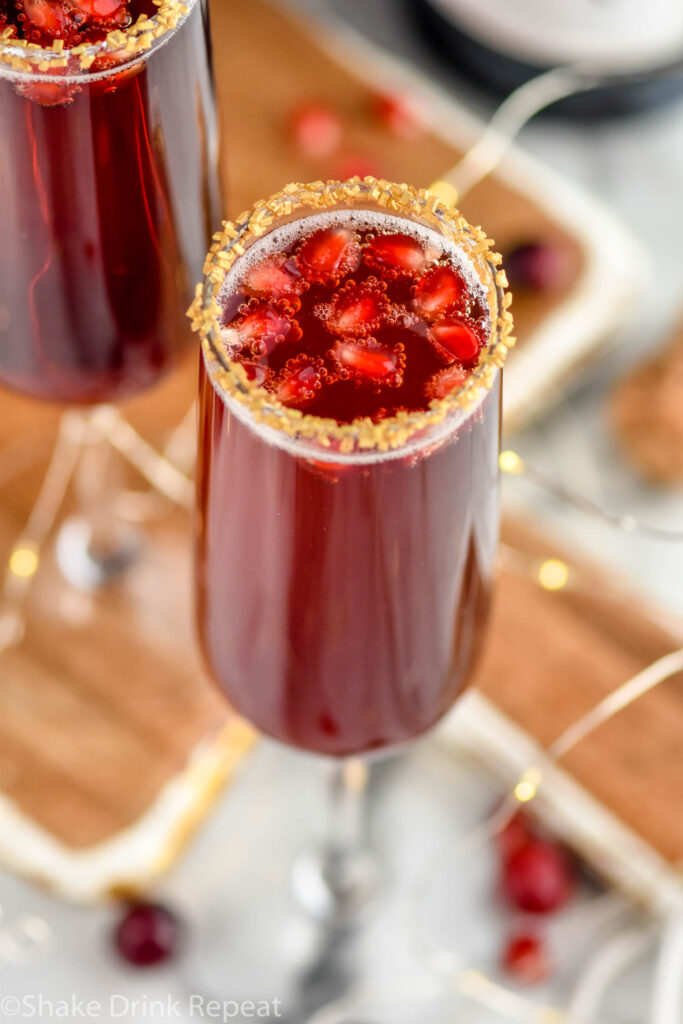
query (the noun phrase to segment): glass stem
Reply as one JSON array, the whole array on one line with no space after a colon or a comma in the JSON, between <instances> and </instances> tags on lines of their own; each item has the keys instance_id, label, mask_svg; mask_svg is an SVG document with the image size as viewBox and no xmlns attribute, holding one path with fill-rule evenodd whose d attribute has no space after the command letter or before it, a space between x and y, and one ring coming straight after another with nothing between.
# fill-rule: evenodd
<instances>
[{"instance_id":1,"label":"glass stem","mask_svg":"<svg viewBox=\"0 0 683 1024\"><path fill-rule=\"evenodd\" d=\"M92 412L84 415L84 426L81 450L76 472L75 489L78 503L76 513L68 517L60 527L56 548L58 563L63 574L70 582L81 589L93 589L116 579L131 566L138 556L140 548L139 532L119 517L116 511L116 497L121 488L120 457L94 423L98 410Z\"/></svg>"},{"instance_id":2,"label":"glass stem","mask_svg":"<svg viewBox=\"0 0 683 1024\"><path fill-rule=\"evenodd\" d=\"M326 835L322 842L300 854L295 863L293 877L293 888L299 903L312 915L333 924L344 924L370 902L375 891L377 875L375 859L369 848L367 824L367 767L361 760L353 758L335 762L329 767L328 794L328 823Z\"/></svg>"}]
</instances>

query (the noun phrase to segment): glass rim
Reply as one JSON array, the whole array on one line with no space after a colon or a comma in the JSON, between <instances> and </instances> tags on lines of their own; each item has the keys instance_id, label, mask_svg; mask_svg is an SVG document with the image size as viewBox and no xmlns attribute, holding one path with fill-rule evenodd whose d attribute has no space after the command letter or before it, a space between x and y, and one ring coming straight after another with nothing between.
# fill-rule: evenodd
<instances>
[{"instance_id":1,"label":"glass rim","mask_svg":"<svg viewBox=\"0 0 683 1024\"><path fill-rule=\"evenodd\" d=\"M0 72L7 71L24 76L32 75L42 81L54 71L59 81L65 82L117 73L134 60L144 59L176 29L200 0L152 0L158 10L151 16L140 15L128 28L114 30L97 42L80 44L71 48L65 48L63 40L55 40L49 47L11 36L9 26L0 35ZM115 56L120 59L116 64L107 69L90 70L99 56ZM77 68L69 70L72 64L77 64Z\"/></svg>"},{"instance_id":2,"label":"glass rim","mask_svg":"<svg viewBox=\"0 0 683 1024\"><path fill-rule=\"evenodd\" d=\"M445 420L453 411L470 411L486 391L490 391L510 349L514 344L512 317L509 308L512 301L500 255L493 250L493 243L479 227L470 225L455 207L447 206L435 192L370 177L349 180L291 184L266 200L261 200L216 233L205 262L203 281L197 285L195 299L187 313L199 338L209 379L218 392L238 402L240 414L281 434L314 441L324 449L345 455L355 452L387 452L403 447L416 435ZM219 293L231 267L253 242L285 222L335 209L366 209L419 222L435 230L462 251L477 274L486 294L491 321L491 335L477 365L463 383L441 399L433 399L426 410L402 411L376 422L368 417L359 417L345 424L285 406L272 394L248 378L243 365L231 360L221 338Z\"/></svg>"}]
</instances>

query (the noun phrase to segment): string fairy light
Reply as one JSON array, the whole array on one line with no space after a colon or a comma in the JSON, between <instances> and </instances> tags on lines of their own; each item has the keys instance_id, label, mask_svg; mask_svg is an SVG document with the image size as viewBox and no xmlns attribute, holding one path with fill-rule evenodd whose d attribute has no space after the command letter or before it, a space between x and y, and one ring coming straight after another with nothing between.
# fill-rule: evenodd
<instances>
[{"instance_id":1,"label":"string fairy light","mask_svg":"<svg viewBox=\"0 0 683 1024\"><path fill-rule=\"evenodd\" d=\"M191 504L192 484L172 458L175 445L186 452L185 438L195 416L192 408L176 430L167 449L160 455L113 406L98 408L91 416L67 411L61 418L57 439L40 491L21 537L15 543L8 560L3 592L10 614L20 621L20 610L39 569L42 548L53 527L74 472L88 431L94 428L141 473L154 489L185 509ZM547 71L514 90L495 112L481 136L460 161L430 187L447 206L453 206L500 163L520 131L536 113L565 97L618 79L619 70L576 66ZM555 763L594 730L675 673L683 671L683 649L660 659L626 682L566 730L545 751L542 764L529 765L499 809L476 832L492 838L511 820L519 807L534 801L543 783L548 763ZM456 990L510 1020L538 1024L569 1024L575 1018L556 1008L537 1005L493 981L485 973L468 968L448 972ZM565 503L626 532L640 532L664 541L681 541L683 533L645 524L630 515L614 515L531 466L510 448L500 453L499 466L504 474L527 477ZM542 559L536 569L536 582L547 591L562 590L570 581L570 567L559 558ZM49 926L42 919L27 917L18 933L28 947L44 948L50 940ZM0 650L6 637L13 643L22 631L3 630L0 616ZM433 963L444 965L444 950L433 950ZM681 63L659 72L681 74ZM356 781L361 788L366 776L358 774ZM190 469L189 461L183 457L183 469ZM653 69L647 68L642 73L651 77ZM325 1021L342 1021L327 1015Z\"/></svg>"},{"instance_id":2,"label":"string fairy light","mask_svg":"<svg viewBox=\"0 0 683 1024\"><path fill-rule=\"evenodd\" d=\"M15 546L8 560L8 569L11 574L22 579L27 579L33 576L37 570L39 565L39 551L34 542L28 541L24 541Z\"/></svg>"},{"instance_id":3,"label":"string fairy light","mask_svg":"<svg viewBox=\"0 0 683 1024\"><path fill-rule=\"evenodd\" d=\"M94 429L140 472L156 491L182 507L190 507L192 500L192 483L171 457L175 449L182 453L183 470L189 467L186 438L194 419L194 408L190 410L171 437L166 451L158 453L113 406L101 406L88 416L71 411L63 415L57 442L35 506L24 531L11 552L5 576L4 596L11 609L0 612L0 649L17 639L23 630L6 627L7 617L19 624L19 609L25 600L39 565L41 547L54 525L88 430ZM466 193L498 166L521 130L536 114L561 99L624 78L624 71L617 65L596 64L592 62L556 68L535 77L514 90L497 108L479 138L453 167L432 184L431 189L448 206L455 206ZM629 532L639 532L670 540L683 540L683 532L662 529L645 524L630 515L615 516L526 464L516 452L508 450L500 454L500 469L506 473L520 475L524 473L569 504L593 514ZM547 590L560 589L567 583L568 573L552 559L539 568L539 581ZM676 61L665 67L642 66L635 78L669 77L683 73L683 61ZM81 440L65 444L65 435L78 424ZM40 510L41 528L37 536L31 522L36 509ZM625 76L632 80L634 75L630 68Z\"/></svg>"},{"instance_id":4,"label":"string fairy light","mask_svg":"<svg viewBox=\"0 0 683 1024\"><path fill-rule=\"evenodd\" d=\"M654 539L675 542L683 542L683 530L667 528L644 522L631 514L612 513L585 496L561 483L537 467L523 459L518 453L509 449L502 452L499 457L499 467L503 473L513 476L524 476L551 495L579 511L599 519L628 533L639 533ZM551 569L551 575L556 571Z\"/></svg>"},{"instance_id":5,"label":"string fairy light","mask_svg":"<svg viewBox=\"0 0 683 1024\"><path fill-rule=\"evenodd\" d=\"M602 725L665 681L683 672L683 647L658 659L620 685L562 732L515 781L497 808L491 815L462 838L459 845L464 849L479 850L493 841L510 823L522 806L526 807L537 798L550 770L574 748ZM509 1021L535 1024L587 1024L596 1020L593 1015L577 1018L572 1006L566 1012L556 1007L542 1006L500 984L483 971L463 962L461 956L437 943L428 934L420 912L427 902L426 894L436 868L431 863L427 873L422 873L413 889L412 899L407 902L409 934L413 936L421 961L433 972L446 980L456 993L466 996L485 1008L493 1010ZM590 978L590 984L581 987L580 998L581 1006L588 1011L590 993L595 1001L602 988ZM452 849L447 855L449 862L453 857ZM671 1019L662 1015L662 1021ZM342 1024L343 1018L334 1018ZM662 990L669 991L665 983Z\"/></svg>"},{"instance_id":6,"label":"string fairy light","mask_svg":"<svg viewBox=\"0 0 683 1024\"><path fill-rule=\"evenodd\" d=\"M455 205L498 166L509 151L520 131L539 113L563 99L604 86L640 80L681 77L683 73L683 57L662 65L643 64L636 72L630 67L622 68L618 61L605 59L576 62L568 65L556 67L532 78L511 92L493 113L478 139L455 165L430 186L444 202Z\"/></svg>"},{"instance_id":7,"label":"string fairy light","mask_svg":"<svg viewBox=\"0 0 683 1024\"><path fill-rule=\"evenodd\" d=\"M60 419L56 439L38 494L21 535L15 542L7 561L2 593L3 600L0 612L0 651L20 642L25 632L23 610L41 563L42 550L52 531L80 460L89 442L94 436L105 440L129 462L156 491L172 502L186 509L191 508L193 487L189 478L170 461L166 454L157 452L113 406L99 406L89 413L66 411ZM185 432L188 423L184 420L181 425Z\"/></svg>"},{"instance_id":8,"label":"string fairy light","mask_svg":"<svg viewBox=\"0 0 683 1024\"><path fill-rule=\"evenodd\" d=\"M539 567L538 572L538 582L545 589L551 591L559 590L565 587L569 580L569 570L567 564L562 560L555 558L551 558L543 561Z\"/></svg>"},{"instance_id":9,"label":"string fairy light","mask_svg":"<svg viewBox=\"0 0 683 1024\"><path fill-rule=\"evenodd\" d=\"M522 459L515 451L508 449L501 452L499 456L499 468L504 472L513 475L519 475L524 472L524 464Z\"/></svg>"}]
</instances>

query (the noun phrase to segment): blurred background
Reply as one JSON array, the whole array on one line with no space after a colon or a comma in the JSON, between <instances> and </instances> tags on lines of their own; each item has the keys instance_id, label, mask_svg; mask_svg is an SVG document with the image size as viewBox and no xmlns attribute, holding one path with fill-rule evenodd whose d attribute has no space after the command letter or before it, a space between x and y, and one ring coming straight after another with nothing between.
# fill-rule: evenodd
<instances>
[{"instance_id":1,"label":"blurred background","mask_svg":"<svg viewBox=\"0 0 683 1024\"><path fill-rule=\"evenodd\" d=\"M680 866L683 861L683 677L675 675L571 750L558 771L544 765L543 787L524 776L549 744L629 678L681 646L683 634L683 544L607 519L624 514L662 531L683 530L683 11L679 2L575 0L575 5L424 0L213 0L211 14L222 133L221 166L229 218L287 181L371 174L420 186L458 178L457 166L508 91L535 73L563 61L596 60L608 38L631 83L580 97L532 120L492 174L462 194L462 212L497 240L513 287L518 344L506 368L503 485L504 528L499 587L490 640L474 689L435 738L408 759L381 769L371 791L375 840L394 879L444 872L454 903L433 919L437 960L426 958L404 996L392 991L394 980L410 978L415 895L402 891L409 908L395 906L397 943L377 967L384 986L373 999L353 995L356 964L326 956L305 977L304 996L286 1019L302 1023L332 1000L351 1000L315 1020L359 1024L426 1020L679 1024L683 1019ZM190 527L186 512L165 510L156 528L167 553L153 568L167 584L136 583L124 595L141 638L113 694L74 686L76 658L62 652L55 683L41 642L31 639L9 657L1 801L0 959L8 1018L26 994L104 1000L100 1019L113 1019L112 994L124 1019L190 1020L188 994L212 992L217 970L206 984L192 937L219 894L245 942L259 942L248 893L240 892L240 866L250 859L276 874L317 825L310 810L323 797L314 764L302 756L266 749L226 713L195 659L190 621ZM510 792L530 807L524 826L557 844L571 864L565 880L573 895L563 911L531 921L523 907L505 908L496 888L496 851L474 861L487 865L477 883L458 843ZM126 417L159 445L185 417L197 384L194 361L155 392L127 405ZM171 909L176 919L156 968L140 972L119 930L131 895ZM56 413L9 397L2 439L10 444L29 423L45 447L55 433ZM76 650L101 613L75 592L59 599L59 628ZM28 478L7 497L9 532L20 524L34 486ZM454 984L443 965L454 950L479 978ZM502 953L507 936L530 937L540 948ZM52 574L35 605L42 615L56 585ZM27 719L14 714L23 687L32 694ZM193 424L175 450L191 463ZM180 999L180 1013L143 1002L170 997ZM261 992L258 954L248 992ZM658 68L678 61L678 75L658 76ZM372 925L361 954L372 961ZM113 604L105 614L118 624L121 610ZM28 718L42 726L28 738Z\"/></svg>"},{"instance_id":2,"label":"blurred background","mask_svg":"<svg viewBox=\"0 0 683 1024\"><path fill-rule=\"evenodd\" d=\"M683 221L683 112L679 77L642 88L624 86L554 106L520 132L519 146L600 203L628 229L641 248L633 257L634 290L641 290L609 339L614 345L601 345L595 364L537 426L530 426L519 438L519 449L612 509L627 509L661 523L681 521L680 492L649 491L617 445L605 405L611 383L671 340L683 317L683 269L679 236ZM511 87L533 74L525 48L500 25L501 4L373 0L360 3L329 0L284 0L284 8L315 17L330 17L425 76L445 94L484 121L493 113L506 85ZM529 36L539 31L532 60L541 69L551 66L558 51L568 60L593 56L608 32L626 67L637 68L650 57L655 63L681 59L680 12L666 2L654 11L649 30L640 4L580 2L566 15L545 9L546 26L538 28L538 4L517 4L517 33L529 43ZM609 535L596 542L601 554L615 553L620 564L682 608L683 592L680 572L671 572L671 551L641 545L638 539ZM601 223L590 224L590 213L580 233L600 235ZM495 73L505 61L513 65L508 78L499 81ZM474 44L487 46L468 61L463 56ZM490 221L482 221L497 242L501 240ZM659 31L660 51L646 35ZM630 35L620 48L625 23L630 24Z\"/></svg>"}]
</instances>

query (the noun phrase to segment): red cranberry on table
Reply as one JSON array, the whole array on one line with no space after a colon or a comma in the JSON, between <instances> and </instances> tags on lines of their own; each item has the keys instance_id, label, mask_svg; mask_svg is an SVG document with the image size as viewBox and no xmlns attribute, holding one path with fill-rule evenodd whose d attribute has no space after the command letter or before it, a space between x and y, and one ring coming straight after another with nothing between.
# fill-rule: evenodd
<instances>
[{"instance_id":1,"label":"red cranberry on table","mask_svg":"<svg viewBox=\"0 0 683 1024\"><path fill-rule=\"evenodd\" d=\"M504 264L511 288L544 293L554 291L562 287L566 282L569 268L566 250L558 243L546 241L525 241L509 250L504 260Z\"/></svg>"},{"instance_id":2,"label":"red cranberry on table","mask_svg":"<svg viewBox=\"0 0 683 1024\"><path fill-rule=\"evenodd\" d=\"M312 158L318 158L328 156L337 149L341 141L343 130L341 118L334 110L320 102L304 103L294 109L290 115L288 123L288 133L291 140L303 155Z\"/></svg>"},{"instance_id":3,"label":"red cranberry on table","mask_svg":"<svg viewBox=\"0 0 683 1024\"><path fill-rule=\"evenodd\" d=\"M373 97L371 108L373 114L377 121L389 132L399 138L406 140L418 138L423 132L423 123L410 99L406 96L394 93L382 93Z\"/></svg>"},{"instance_id":4,"label":"red cranberry on table","mask_svg":"<svg viewBox=\"0 0 683 1024\"><path fill-rule=\"evenodd\" d=\"M551 841L532 837L505 858L502 867L502 890L508 902L517 908L528 913L543 914L552 912L564 906L572 897L575 887L575 874L569 857L562 847Z\"/></svg>"},{"instance_id":5,"label":"red cranberry on table","mask_svg":"<svg viewBox=\"0 0 683 1024\"><path fill-rule=\"evenodd\" d=\"M174 914L160 904L142 903L130 904L116 929L114 935L114 943L120 955L131 964L138 967L152 966L170 958L177 949L180 932L180 925Z\"/></svg>"},{"instance_id":6,"label":"red cranberry on table","mask_svg":"<svg viewBox=\"0 0 683 1024\"><path fill-rule=\"evenodd\" d=\"M518 980L528 984L538 983L546 979L550 975L551 964L544 944L540 938L534 934L523 932L518 932L510 936L503 950L502 963L507 972Z\"/></svg>"},{"instance_id":7,"label":"red cranberry on table","mask_svg":"<svg viewBox=\"0 0 683 1024\"><path fill-rule=\"evenodd\" d=\"M502 829L497 833L496 840L500 856L505 860L535 836L530 820L520 809L510 818Z\"/></svg>"}]
</instances>

